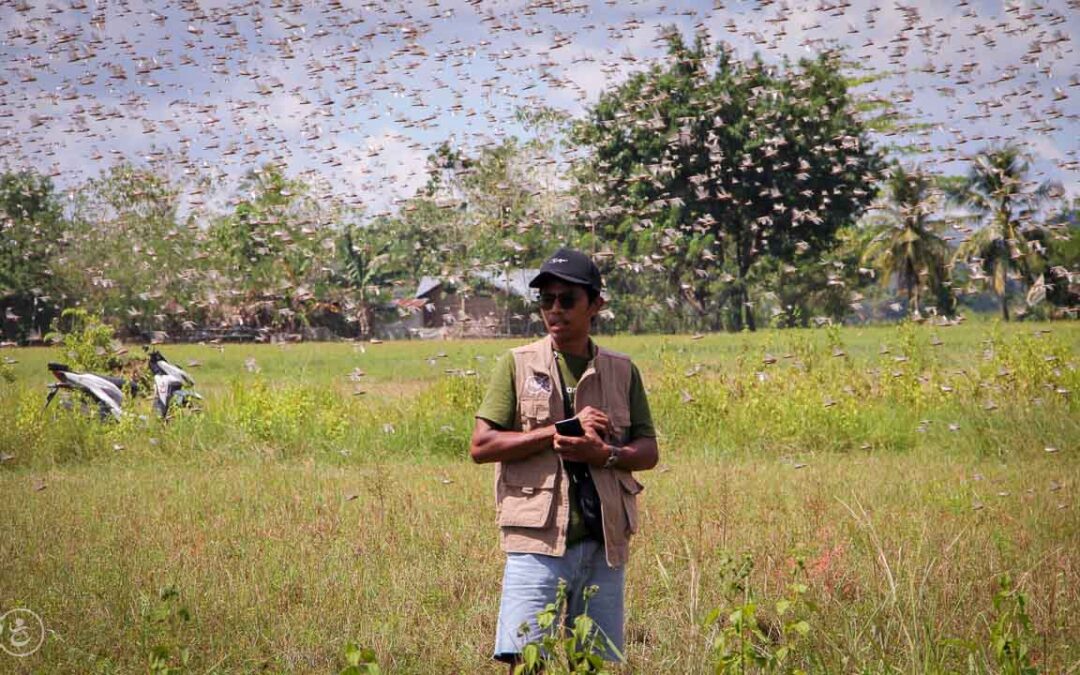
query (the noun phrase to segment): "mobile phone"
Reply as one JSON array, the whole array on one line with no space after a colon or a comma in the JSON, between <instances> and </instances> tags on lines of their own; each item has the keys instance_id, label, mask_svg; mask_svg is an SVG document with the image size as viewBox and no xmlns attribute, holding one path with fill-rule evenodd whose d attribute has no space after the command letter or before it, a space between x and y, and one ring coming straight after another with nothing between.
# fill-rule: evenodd
<instances>
[{"instance_id":1,"label":"mobile phone","mask_svg":"<svg viewBox=\"0 0 1080 675\"><path fill-rule=\"evenodd\" d=\"M555 425L557 433L564 436L585 436L585 431L580 421L576 416L568 419L557 421Z\"/></svg>"}]
</instances>

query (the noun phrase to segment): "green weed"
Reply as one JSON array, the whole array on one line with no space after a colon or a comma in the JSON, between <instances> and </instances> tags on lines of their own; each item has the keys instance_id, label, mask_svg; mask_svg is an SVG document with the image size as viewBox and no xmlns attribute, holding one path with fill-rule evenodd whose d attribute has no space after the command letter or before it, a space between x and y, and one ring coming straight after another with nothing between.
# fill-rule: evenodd
<instances>
[{"instance_id":1,"label":"green weed","mask_svg":"<svg viewBox=\"0 0 1080 675\"><path fill-rule=\"evenodd\" d=\"M362 648L354 642L349 642L345 648L345 660L348 665L339 672L339 675L378 675L382 672L378 664L375 652L369 648Z\"/></svg>"},{"instance_id":2,"label":"green weed","mask_svg":"<svg viewBox=\"0 0 1080 675\"><path fill-rule=\"evenodd\" d=\"M1033 638L1032 621L1026 610L1027 600L1026 596L1014 588L1010 575L1001 575L998 581L998 589L993 598L993 606L996 616L990 628L990 646L1001 675L1034 675L1040 671L1032 664L1030 642Z\"/></svg>"},{"instance_id":3,"label":"green weed","mask_svg":"<svg viewBox=\"0 0 1080 675\"><path fill-rule=\"evenodd\" d=\"M618 655L617 647L596 627L592 618L588 616L588 601L599 590L595 585L584 589L584 611L578 616L565 618L569 623L569 630L564 629L564 617L568 608L567 585L561 578L557 588L555 601L547 605L536 617L541 634L540 640L528 643L523 647L521 655L522 661L514 670L515 675L531 675L542 672L548 675L565 675L587 673L602 674L611 672L605 666L604 655L608 649ZM519 635L526 636L529 631L528 624L522 624Z\"/></svg>"},{"instance_id":4,"label":"green weed","mask_svg":"<svg viewBox=\"0 0 1080 675\"><path fill-rule=\"evenodd\" d=\"M803 674L807 671L800 665L808 659L802 652L807 649L811 627L810 618L816 606L805 598L809 587L795 579L787 586L787 595L772 602L772 615L767 617L761 611L762 605L748 581L754 564L751 556L745 556L739 561L721 562L726 587L737 599L736 605L727 609L715 608L706 617L703 623L704 630L713 634L710 650L717 675L742 675L749 672ZM805 576L803 563L798 560L795 577Z\"/></svg>"},{"instance_id":5,"label":"green weed","mask_svg":"<svg viewBox=\"0 0 1080 675\"><path fill-rule=\"evenodd\" d=\"M187 671L191 658L191 650L184 642L185 629L191 618L189 610L179 603L179 592L174 585L161 588L155 599L142 597L143 643L148 655L148 670L155 675L178 675Z\"/></svg>"}]
</instances>

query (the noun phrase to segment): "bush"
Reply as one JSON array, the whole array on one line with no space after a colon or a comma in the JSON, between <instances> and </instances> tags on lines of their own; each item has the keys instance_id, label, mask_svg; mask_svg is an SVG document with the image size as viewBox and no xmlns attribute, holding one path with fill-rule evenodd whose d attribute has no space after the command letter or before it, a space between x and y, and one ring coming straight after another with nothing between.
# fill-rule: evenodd
<instances>
[{"instance_id":1,"label":"bush","mask_svg":"<svg viewBox=\"0 0 1080 675\"><path fill-rule=\"evenodd\" d=\"M102 322L101 318L80 308L68 308L63 311L60 317L53 322L51 331L45 336L47 341L58 345L61 349L63 362L74 370L94 372L117 372L132 360L118 341L114 339L114 331L112 327Z\"/></svg>"}]
</instances>

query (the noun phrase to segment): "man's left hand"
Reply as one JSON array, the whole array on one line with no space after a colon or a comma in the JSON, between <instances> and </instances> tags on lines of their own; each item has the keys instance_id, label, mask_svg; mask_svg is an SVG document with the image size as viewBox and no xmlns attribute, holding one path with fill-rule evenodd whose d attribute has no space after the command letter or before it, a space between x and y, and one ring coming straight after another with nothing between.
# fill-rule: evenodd
<instances>
[{"instance_id":1,"label":"man's left hand","mask_svg":"<svg viewBox=\"0 0 1080 675\"><path fill-rule=\"evenodd\" d=\"M609 454L604 440L587 426L585 436L564 436L556 433L553 442L554 451L563 459L569 461L583 462L595 466L602 467L607 460Z\"/></svg>"}]
</instances>

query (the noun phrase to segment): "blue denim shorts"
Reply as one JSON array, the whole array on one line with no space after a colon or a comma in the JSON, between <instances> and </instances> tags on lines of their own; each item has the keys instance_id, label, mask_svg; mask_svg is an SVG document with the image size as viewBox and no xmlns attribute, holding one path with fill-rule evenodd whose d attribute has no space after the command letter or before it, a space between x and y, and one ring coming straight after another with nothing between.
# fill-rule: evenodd
<instances>
[{"instance_id":1,"label":"blue denim shorts","mask_svg":"<svg viewBox=\"0 0 1080 675\"><path fill-rule=\"evenodd\" d=\"M600 632L599 643L605 647L604 658L610 661L622 661L624 617L624 567L608 567L603 544L592 540L585 540L568 548L563 557L526 553L508 553L504 574L494 656L498 661L513 662L528 642L539 641L542 634L537 625L537 615L550 603L555 602L559 579L565 580L567 585L567 626L572 626L573 618L585 612L583 590L595 584L599 589L588 601L587 613ZM528 624L528 632L523 636L520 631L522 624Z\"/></svg>"}]
</instances>

